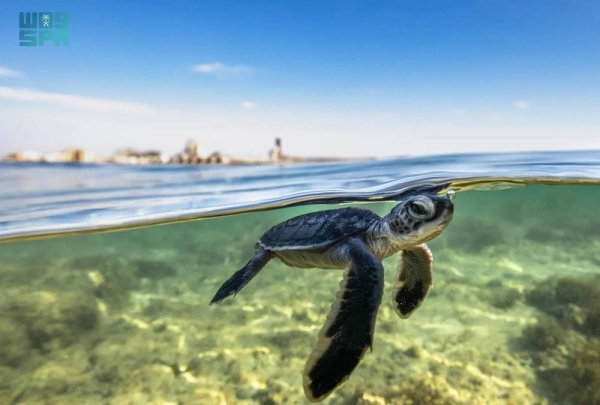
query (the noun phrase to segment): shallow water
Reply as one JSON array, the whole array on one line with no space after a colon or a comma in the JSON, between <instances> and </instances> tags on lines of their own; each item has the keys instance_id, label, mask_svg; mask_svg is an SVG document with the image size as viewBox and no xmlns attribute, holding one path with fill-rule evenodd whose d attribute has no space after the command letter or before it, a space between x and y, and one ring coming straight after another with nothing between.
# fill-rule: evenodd
<instances>
[{"instance_id":1,"label":"shallow water","mask_svg":"<svg viewBox=\"0 0 600 405\"><path fill-rule=\"evenodd\" d=\"M302 388L302 370L342 279L342 271L291 269L273 260L241 293L217 306L207 305L219 286L252 256L254 242L266 229L293 215L333 207L312 205L118 232L1 244L0 249L0 404L307 404ZM489 191L464 191L455 196L455 217L443 234L429 244L434 255L434 287L421 307L406 321L396 316L389 300L398 257L385 259L385 291L376 326L373 352L367 354L348 381L323 402L329 404L600 404L600 222L600 186L537 185ZM391 201L359 205L384 214L394 205Z\"/></svg>"}]
</instances>

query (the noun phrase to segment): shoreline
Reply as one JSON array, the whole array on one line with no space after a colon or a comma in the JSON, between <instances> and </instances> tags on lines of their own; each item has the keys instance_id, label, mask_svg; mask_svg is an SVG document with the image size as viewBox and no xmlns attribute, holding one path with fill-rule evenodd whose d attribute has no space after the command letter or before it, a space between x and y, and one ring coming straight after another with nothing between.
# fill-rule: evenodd
<instances>
[{"instance_id":1,"label":"shoreline","mask_svg":"<svg viewBox=\"0 0 600 405\"><path fill-rule=\"evenodd\" d=\"M343 162L374 161L376 157L354 157L350 158L326 156L308 157L292 156L283 153L281 138L276 138L274 145L268 152L268 158L253 158L233 157L216 151L204 156L200 155L197 143L191 139L186 142L183 150L171 156L158 150L142 150L130 148L118 149L112 156L98 157L91 151L85 149L69 148L44 154L39 152L30 150L13 152L1 158L0 162L13 162L59 164L70 163L93 164L152 165L196 165L217 164L221 165L270 164Z\"/></svg>"},{"instance_id":2,"label":"shoreline","mask_svg":"<svg viewBox=\"0 0 600 405\"><path fill-rule=\"evenodd\" d=\"M37 160L15 159L4 158L0 159L0 163L13 163L22 164L20 163L51 165L71 164L86 165L108 165L129 166L133 165L148 166L189 166L222 165L262 165L277 164L281 165L286 164L319 163L347 163L356 162L375 161L383 158L373 157L310 157L290 157L277 161L273 161L266 159L238 158L230 158L220 162L200 162L196 163L180 162L157 162L139 161L131 162L117 161L110 159L99 159L91 161L63 160L59 161Z\"/></svg>"}]
</instances>

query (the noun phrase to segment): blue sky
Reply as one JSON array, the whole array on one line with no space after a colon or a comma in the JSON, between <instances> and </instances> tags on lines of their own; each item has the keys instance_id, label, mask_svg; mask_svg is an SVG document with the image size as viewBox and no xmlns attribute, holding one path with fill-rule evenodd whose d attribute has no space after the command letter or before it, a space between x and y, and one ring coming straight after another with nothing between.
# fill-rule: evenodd
<instances>
[{"instance_id":1,"label":"blue sky","mask_svg":"<svg viewBox=\"0 0 600 405\"><path fill-rule=\"evenodd\" d=\"M443 153L468 151L600 148L600 1L345 1L245 1L103 2L31 1L10 2L0 10L0 154L29 149L45 152L71 146L89 148L104 156L119 147L157 148L170 153L178 151L187 138L196 138L205 154L216 149L235 155L264 156L275 136L283 137L285 151L291 154L355 156ZM21 11L67 11L70 16L70 47L19 47L17 14Z\"/></svg>"}]
</instances>

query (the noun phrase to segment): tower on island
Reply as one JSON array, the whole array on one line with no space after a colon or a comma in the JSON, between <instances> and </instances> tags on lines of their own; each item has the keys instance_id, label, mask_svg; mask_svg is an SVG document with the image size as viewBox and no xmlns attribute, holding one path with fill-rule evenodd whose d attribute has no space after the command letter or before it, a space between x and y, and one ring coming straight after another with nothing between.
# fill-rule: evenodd
<instances>
[{"instance_id":1,"label":"tower on island","mask_svg":"<svg viewBox=\"0 0 600 405\"><path fill-rule=\"evenodd\" d=\"M275 137L275 142L274 146L269 152L269 160L274 163L280 162L283 158L281 139L281 138L277 137L276 139Z\"/></svg>"}]
</instances>

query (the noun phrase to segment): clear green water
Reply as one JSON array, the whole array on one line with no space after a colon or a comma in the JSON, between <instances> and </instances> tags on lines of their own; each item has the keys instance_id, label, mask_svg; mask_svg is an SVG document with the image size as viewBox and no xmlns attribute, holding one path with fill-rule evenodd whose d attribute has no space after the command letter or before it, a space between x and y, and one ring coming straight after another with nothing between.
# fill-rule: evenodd
<instances>
[{"instance_id":1,"label":"clear green water","mask_svg":"<svg viewBox=\"0 0 600 405\"><path fill-rule=\"evenodd\" d=\"M307 404L302 388L302 370L336 293L342 272L332 270L298 270L273 261L236 297L216 306L207 305L219 286L251 257L255 240L270 226L297 214L330 207L315 206L240 215L122 232L3 244L0 250L0 404L204 404ZM461 192L455 200L455 218L442 235L429 244L434 254L434 287L421 308L408 320L398 319L389 301L397 257L385 259L386 288L376 327L373 353L367 354L350 379L323 403L335 404L600 404L600 186L530 186L497 191ZM393 206L392 202L366 205L382 215Z\"/></svg>"}]
</instances>

